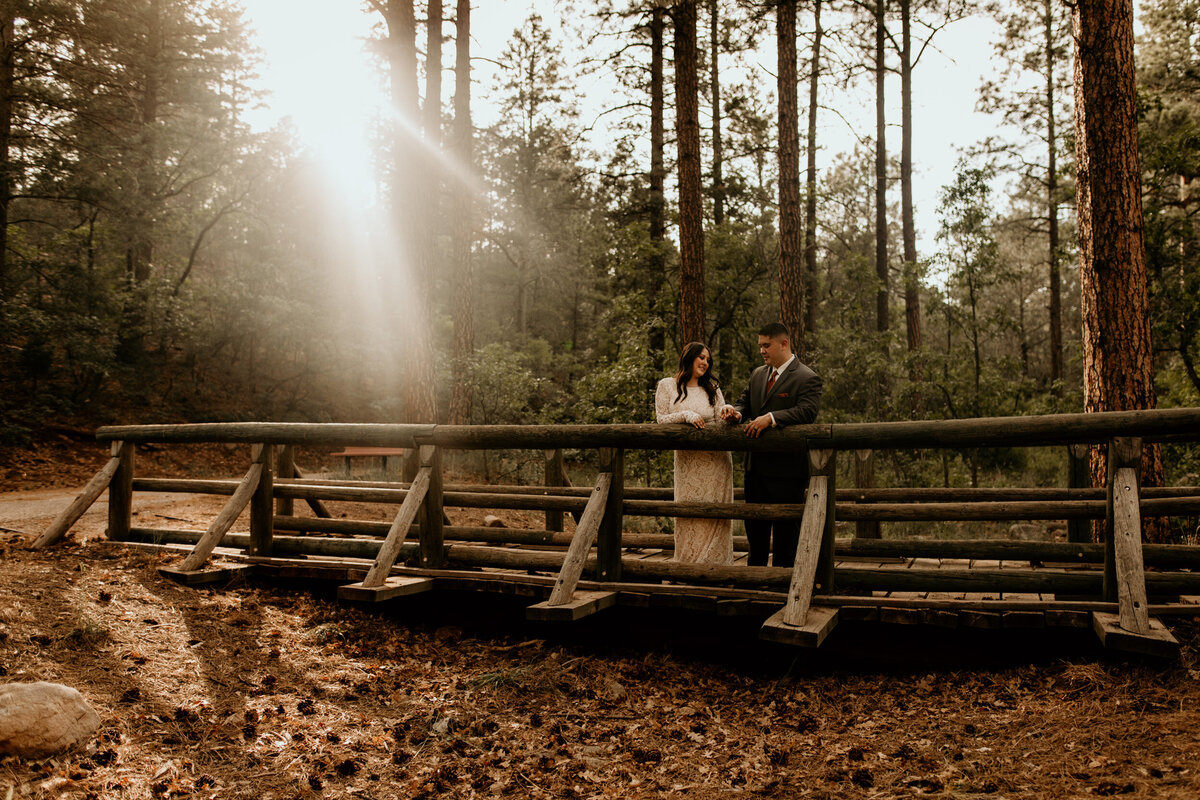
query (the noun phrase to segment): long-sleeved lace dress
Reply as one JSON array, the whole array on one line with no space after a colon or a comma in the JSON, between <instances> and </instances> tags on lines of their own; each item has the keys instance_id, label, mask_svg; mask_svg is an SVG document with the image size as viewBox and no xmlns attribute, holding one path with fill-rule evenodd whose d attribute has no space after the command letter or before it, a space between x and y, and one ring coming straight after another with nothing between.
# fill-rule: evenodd
<instances>
[{"instance_id":1,"label":"long-sleeved lace dress","mask_svg":"<svg viewBox=\"0 0 1200 800\"><path fill-rule=\"evenodd\" d=\"M719 502L731 503L733 499L732 460L729 451L688 451L674 452L674 501ZM675 518L675 561L710 564L730 564L733 560L733 543L730 519ZM661 380L657 387L655 403L657 422L690 424L697 418L704 418L706 427L723 424L716 411L724 405L724 398L718 388L714 404L710 405L706 391L699 387L690 388L684 398L676 402L678 391L674 378L668 377Z\"/></svg>"}]
</instances>

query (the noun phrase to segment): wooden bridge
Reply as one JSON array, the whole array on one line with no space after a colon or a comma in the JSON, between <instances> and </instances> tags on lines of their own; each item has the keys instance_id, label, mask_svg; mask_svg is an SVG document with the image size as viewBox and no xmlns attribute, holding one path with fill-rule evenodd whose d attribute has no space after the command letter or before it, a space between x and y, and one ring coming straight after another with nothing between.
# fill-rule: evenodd
<instances>
[{"instance_id":1,"label":"wooden bridge","mask_svg":"<svg viewBox=\"0 0 1200 800\"><path fill-rule=\"evenodd\" d=\"M763 638L801 646L818 646L841 619L981 628L1086 627L1111 648L1168 657L1179 647L1159 618L1170 615L1200 615L1200 546L1142 544L1142 518L1200 516L1200 487L1141 488L1139 470L1143 441L1200 441L1200 408L957 420L794 426L751 440L738 429L700 430L681 425L468 426L266 423L125 426L101 428L97 438L111 443L113 457L34 544L42 548L59 539L107 487L109 492L107 537L114 541L186 549L180 565L160 571L190 585L226 579L235 570L260 576L340 581L339 598L360 602L402 602L405 596L447 588L528 596L530 619L571 622L617 604L684 607L722 615L740 615L760 626ZM790 452L810 460L811 481L803 504L673 503L671 489L626 486L626 451L675 449ZM868 465L877 450L1065 446L1071 467L1067 488L876 488ZM672 536L627 532L623 521L630 516L676 516L741 519L801 519L800 536L794 568L745 566L745 539L735 542L738 558L729 566L674 563ZM136 445L201 442L252 444L248 470L239 480L135 478ZM294 464L297 447L407 447L419 455L410 482L305 479ZM544 486L453 485L443 482L442 456L447 450L539 450L545 457ZM1069 541L954 540L878 538L880 522L1035 521L1066 520ZM225 506L205 531L132 527L133 493L165 491L229 495ZM545 529L531 530L447 525L446 507L537 510L545 513ZM392 523L330 518L325 500L399 505ZM591 488L567 485L562 449L598 450L596 478ZM1108 449L1108 485L1088 489L1086 461L1092 445ZM838 455L854 459L855 488L836 488ZM249 506L249 534L230 533L233 522ZM835 521L855 522L854 538L835 537ZM1104 542L1091 544L1091 524L1103 519ZM217 546L230 566L214 567L210 561ZM314 515L295 514L295 500L307 501ZM573 533L564 532L563 515L578 519Z\"/></svg>"}]
</instances>

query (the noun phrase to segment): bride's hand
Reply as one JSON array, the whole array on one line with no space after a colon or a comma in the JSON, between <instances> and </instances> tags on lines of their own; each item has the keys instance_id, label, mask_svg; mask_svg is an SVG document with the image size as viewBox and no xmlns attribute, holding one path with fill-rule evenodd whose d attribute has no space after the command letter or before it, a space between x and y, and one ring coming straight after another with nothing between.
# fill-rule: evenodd
<instances>
[{"instance_id":1,"label":"bride's hand","mask_svg":"<svg viewBox=\"0 0 1200 800\"><path fill-rule=\"evenodd\" d=\"M695 412L690 413L689 423L700 430L705 427L704 418L699 414Z\"/></svg>"}]
</instances>

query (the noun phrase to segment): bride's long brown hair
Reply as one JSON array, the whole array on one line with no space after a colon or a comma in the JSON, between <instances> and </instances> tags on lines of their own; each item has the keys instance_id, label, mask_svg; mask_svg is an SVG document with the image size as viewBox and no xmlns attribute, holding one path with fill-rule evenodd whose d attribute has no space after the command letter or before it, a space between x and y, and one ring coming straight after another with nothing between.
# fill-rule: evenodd
<instances>
[{"instance_id":1,"label":"bride's long brown hair","mask_svg":"<svg viewBox=\"0 0 1200 800\"><path fill-rule=\"evenodd\" d=\"M687 397L687 383L691 379L695 360L707 349L710 353L709 369L698 379L698 383L706 392L711 407L716 404L716 394L719 384L714 374L710 348L702 342L691 342L684 347L680 357L678 369L675 376L675 380L677 387L677 397L675 403Z\"/></svg>"}]
</instances>

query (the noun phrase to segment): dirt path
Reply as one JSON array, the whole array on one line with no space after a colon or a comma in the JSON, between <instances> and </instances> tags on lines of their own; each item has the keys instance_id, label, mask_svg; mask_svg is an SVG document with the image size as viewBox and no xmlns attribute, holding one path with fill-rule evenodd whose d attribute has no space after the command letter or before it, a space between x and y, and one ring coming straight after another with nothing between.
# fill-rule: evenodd
<instances>
[{"instance_id":1,"label":"dirt path","mask_svg":"<svg viewBox=\"0 0 1200 800\"><path fill-rule=\"evenodd\" d=\"M0 526L9 532L37 535L77 496L78 490L41 489L29 491L0 493ZM198 502L196 496L182 493L163 493L157 494L138 495L138 506L136 512L143 521L155 518L199 523L194 512L213 504ZM108 504L106 492L88 510L72 530L85 535L97 535L102 533L106 524ZM178 517L182 512L190 517Z\"/></svg>"}]
</instances>

